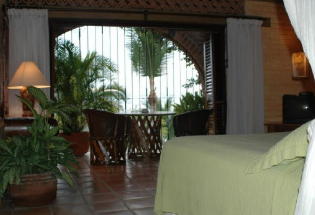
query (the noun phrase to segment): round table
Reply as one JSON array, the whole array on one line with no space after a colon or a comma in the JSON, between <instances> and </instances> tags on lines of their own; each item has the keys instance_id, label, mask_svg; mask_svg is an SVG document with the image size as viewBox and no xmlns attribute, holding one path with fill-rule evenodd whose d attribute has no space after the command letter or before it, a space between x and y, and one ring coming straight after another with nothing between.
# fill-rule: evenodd
<instances>
[{"instance_id":1,"label":"round table","mask_svg":"<svg viewBox=\"0 0 315 215\"><path fill-rule=\"evenodd\" d=\"M150 157L158 157L160 154L162 149L161 132L161 120L163 116L175 115L175 112L165 111L156 111L154 112L123 112L119 113L119 114L128 116L131 120L129 132L129 145L127 150L127 154L129 159L135 159L147 155Z\"/></svg>"}]
</instances>

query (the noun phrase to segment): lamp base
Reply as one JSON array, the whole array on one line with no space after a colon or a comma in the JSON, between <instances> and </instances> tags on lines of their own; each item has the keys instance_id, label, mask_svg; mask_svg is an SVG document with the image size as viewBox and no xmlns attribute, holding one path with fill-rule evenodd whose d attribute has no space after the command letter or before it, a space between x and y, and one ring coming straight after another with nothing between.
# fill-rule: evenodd
<instances>
[{"instance_id":1,"label":"lamp base","mask_svg":"<svg viewBox=\"0 0 315 215\"><path fill-rule=\"evenodd\" d=\"M20 89L20 93L21 97L30 101L32 106L32 108L34 108L34 104L35 100L33 96L29 94L26 87L24 87ZM23 103L22 104L22 109L23 111L22 116L25 117L32 117L33 115L32 111L30 110L28 106Z\"/></svg>"}]
</instances>

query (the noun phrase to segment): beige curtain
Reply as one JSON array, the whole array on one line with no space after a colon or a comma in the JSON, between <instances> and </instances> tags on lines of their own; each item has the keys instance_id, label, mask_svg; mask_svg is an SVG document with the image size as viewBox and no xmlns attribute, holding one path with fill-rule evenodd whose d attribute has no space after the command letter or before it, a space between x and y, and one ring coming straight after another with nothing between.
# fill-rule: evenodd
<instances>
[{"instance_id":1,"label":"beige curtain","mask_svg":"<svg viewBox=\"0 0 315 215\"><path fill-rule=\"evenodd\" d=\"M50 82L50 66L49 37L48 14L48 10L22 9L8 9L9 25L9 81L12 77L19 66L23 61L34 61L38 66L40 70L44 75L47 81ZM9 90L9 116L22 116L22 111L21 102L16 98L16 94L20 94L18 90ZM44 90L48 96L49 94L49 89Z\"/></svg>"},{"instance_id":2,"label":"beige curtain","mask_svg":"<svg viewBox=\"0 0 315 215\"><path fill-rule=\"evenodd\" d=\"M227 41L228 57L227 80L227 134L239 134L260 133L264 133L264 105L263 82L264 84L262 57L261 34L261 29L262 21L258 20L252 20L229 18L227 21Z\"/></svg>"}]
</instances>

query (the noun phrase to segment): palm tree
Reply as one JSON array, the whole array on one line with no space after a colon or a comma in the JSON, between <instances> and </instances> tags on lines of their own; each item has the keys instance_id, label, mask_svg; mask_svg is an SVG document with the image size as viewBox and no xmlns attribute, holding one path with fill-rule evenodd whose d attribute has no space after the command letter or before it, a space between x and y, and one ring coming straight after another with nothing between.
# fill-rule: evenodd
<instances>
[{"instance_id":1,"label":"palm tree","mask_svg":"<svg viewBox=\"0 0 315 215\"><path fill-rule=\"evenodd\" d=\"M148 99L151 108L156 109L157 97L155 91L155 85L154 78L162 75L162 66L165 62L168 53L169 53L174 49L170 41L158 34L150 30L142 28L136 27L130 29L129 35L131 39L129 46L130 46L131 58L132 64L134 69L143 76L149 78L150 93Z\"/></svg>"},{"instance_id":2,"label":"palm tree","mask_svg":"<svg viewBox=\"0 0 315 215\"><path fill-rule=\"evenodd\" d=\"M101 109L114 112L118 111L119 107L119 100L125 100L125 91L123 88L113 81L109 81L111 74L116 72L117 70L113 63L109 59L99 55L95 52L88 53L83 59L82 57L79 48L69 41L58 40L56 51L56 76L55 95L57 99L63 103L75 106L79 110L69 115L70 122L61 119L63 126L64 133L81 132L85 125L85 119L82 113L82 110L88 108ZM102 83L102 88L97 86Z\"/></svg>"}]
</instances>

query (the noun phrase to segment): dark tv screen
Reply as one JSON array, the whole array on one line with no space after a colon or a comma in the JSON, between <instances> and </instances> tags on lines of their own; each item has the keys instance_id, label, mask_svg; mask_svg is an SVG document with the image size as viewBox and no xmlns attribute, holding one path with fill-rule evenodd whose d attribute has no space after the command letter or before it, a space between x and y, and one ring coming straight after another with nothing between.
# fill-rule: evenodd
<instances>
[{"instance_id":1,"label":"dark tv screen","mask_svg":"<svg viewBox=\"0 0 315 215\"><path fill-rule=\"evenodd\" d=\"M305 95L284 95L283 98L283 123L294 124L300 124L308 121L314 118L315 118L315 98L313 94L307 94Z\"/></svg>"}]
</instances>

